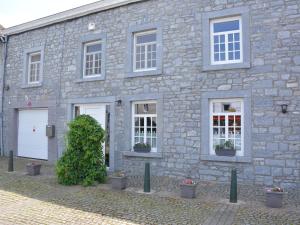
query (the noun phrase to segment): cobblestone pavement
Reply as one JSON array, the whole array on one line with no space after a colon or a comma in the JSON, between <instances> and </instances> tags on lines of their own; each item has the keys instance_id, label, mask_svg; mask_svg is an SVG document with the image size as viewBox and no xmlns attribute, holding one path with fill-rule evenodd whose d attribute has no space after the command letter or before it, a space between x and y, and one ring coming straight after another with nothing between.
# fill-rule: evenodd
<instances>
[{"instance_id":1,"label":"cobblestone pavement","mask_svg":"<svg viewBox=\"0 0 300 225\"><path fill-rule=\"evenodd\" d=\"M178 193L172 193L160 191L150 195L146 195L137 193L135 188L130 188L126 191L112 191L107 183L91 187L72 186L70 187L59 185L53 175L53 167L43 162L42 175L34 177L27 176L24 170L27 160L19 159L15 161L15 172L10 173L6 172L7 168L7 159L1 158L0 163L0 225L12 224L16 225L21 224L103 224L107 225L112 224L178 224L229 225L246 225L250 224L267 225L296 225L300 224L300 207L297 199L293 202L289 202L281 209L270 209L265 207L262 201L252 201L245 199L237 204L229 204L227 200L220 197L210 196L212 188L206 192L202 188L198 195L197 199L189 200L182 199L178 197Z\"/></svg>"}]
</instances>

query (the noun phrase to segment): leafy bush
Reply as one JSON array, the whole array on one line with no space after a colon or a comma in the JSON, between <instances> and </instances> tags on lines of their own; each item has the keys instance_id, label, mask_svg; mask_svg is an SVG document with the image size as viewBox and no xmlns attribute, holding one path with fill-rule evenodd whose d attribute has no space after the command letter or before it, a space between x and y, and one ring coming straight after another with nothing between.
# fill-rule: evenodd
<instances>
[{"instance_id":1,"label":"leafy bush","mask_svg":"<svg viewBox=\"0 0 300 225\"><path fill-rule=\"evenodd\" d=\"M79 115L76 119L69 123L69 130L66 137L66 150L57 163L56 168L56 173L58 177L58 182L65 185L70 185L81 184L85 186L92 185L95 181L104 182L106 178L106 167L102 150L102 148L105 138L105 132L93 117L86 115Z\"/></svg>"}]
</instances>

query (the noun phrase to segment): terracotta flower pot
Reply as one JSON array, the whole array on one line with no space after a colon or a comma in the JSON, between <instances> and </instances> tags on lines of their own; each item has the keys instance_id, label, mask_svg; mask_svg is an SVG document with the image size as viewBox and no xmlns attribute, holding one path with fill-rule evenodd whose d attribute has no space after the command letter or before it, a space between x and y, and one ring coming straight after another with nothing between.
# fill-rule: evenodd
<instances>
[{"instance_id":1,"label":"terracotta flower pot","mask_svg":"<svg viewBox=\"0 0 300 225\"><path fill-rule=\"evenodd\" d=\"M35 176L40 174L41 164L36 164L30 163L26 165L27 170L27 174L31 176Z\"/></svg>"},{"instance_id":2,"label":"terracotta flower pot","mask_svg":"<svg viewBox=\"0 0 300 225\"><path fill-rule=\"evenodd\" d=\"M184 198L186 198L191 199L196 197L196 186L198 185L194 184L180 184L181 193L181 197Z\"/></svg>"},{"instance_id":3,"label":"terracotta flower pot","mask_svg":"<svg viewBox=\"0 0 300 225\"><path fill-rule=\"evenodd\" d=\"M125 189L127 184L127 180L126 176L122 177L118 177L114 176L116 177L111 177L111 180L112 188L116 190L121 190Z\"/></svg>"}]
</instances>

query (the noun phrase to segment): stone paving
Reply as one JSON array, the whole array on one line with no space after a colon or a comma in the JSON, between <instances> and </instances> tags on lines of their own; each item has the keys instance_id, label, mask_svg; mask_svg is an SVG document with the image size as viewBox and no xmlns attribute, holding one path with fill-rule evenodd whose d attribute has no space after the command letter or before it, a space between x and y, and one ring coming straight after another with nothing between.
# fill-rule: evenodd
<instances>
[{"instance_id":1,"label":"stone paving","mask_svg":"<svg viewBox=\"0 0 300 225\"><path fill-rule=\"evenodd\" d=\"M15 160L15 172L7 173L7 159L1 158L0 163L0 224L69 224L181 224L226 225L246 225L250 224L267 225L300 225L300 209L298 198L288 200L282 209L270 209L265 207L262 200L252 199L251 195L245 196L236 204L229 204L222 194L215 192L215 197L213 191L225 191L217 185L200 185L197 198L192 200L181 199L176 191L172 193L160 190L151 195L139 194L137 188L131 187L126 191L113 191L108 184L103 184L85 188L80 186L63 186L58 184L53 173L53 166L43 162L42 172L41 176L31 177L25 174L25 165L28 160L21 159ZM298 196L297 191L294 196Z\"/></svg>"}]
</instances>

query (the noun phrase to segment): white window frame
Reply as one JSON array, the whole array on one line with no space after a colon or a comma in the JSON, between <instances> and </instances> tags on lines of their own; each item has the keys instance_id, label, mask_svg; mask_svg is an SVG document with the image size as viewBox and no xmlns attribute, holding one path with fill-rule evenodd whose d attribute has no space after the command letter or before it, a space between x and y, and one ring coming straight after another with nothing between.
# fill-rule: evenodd
<instances>
[{"instance_id":1,"label":"white window frame","mask_svg":"<svg viewBox=\"0 0 300 225\"><path fill-rule=\"evenodd\" d=\"M33 52L28 54L28 67L27 80L28 84L36 84L40 83L41 75L41 69L42 55L40 51L36 51L38 52ZM35 72L35 78L38 77L38 80L32 81L30 81L31 70L31 66L32 64L37 65L38 63L39 71L38 75L36 70ZM32 62L31 60L33 56L35 56L36 55L40 55L40 60L35 62Z\"/></svg>"},{"instance_id":2,"label":"white window frame","mask_svg":"<svg viewBox=\"0 0 300 225\"><path fill-rule=\"evenodd\" d=\"M133 72L137 72L150 71L157 70L157 47L158 42L157 40L158 36L157 35L158 34L156 28L155 30L151 30L142 32L138 32L134 33L134 41L133 46L134 44L133 55ZM137 38L139 36L141 36L149 34L153 34L154 33L156 34L156 41L152 42L143 43L138 45L144 45L145 47L145 68L141 69L136 69L136 56ZM147 47L152 44L156 44L156 66L154 67L148 68L147 62L148 56L148 49Z\"/></svg>"},{"instance_id":3,"label":"white window frame","mask_svg":"<svg viewBox=\"0 0 300 225\"><path fill-rule=\"evenodd\" d=\"M147 139L147 128L146 121L147 121L145 118L148 117L156 117L156 123L157 123L158 123L157 118L157 101L151 100L149 101L136 101L132 102L132 128L131 126L132 132L132 138L131 142L132 150L133 152L133 147L135 144L135 117L144 117L144 139L144 143L146 143ZM135 114L135 105L138 104L156 104L156 114ZM158 137L157 134L158 125L156 124L156 149L151 146L151 152L157 152Z\"/></svg>"},{"instance_id":4,"label":"white window frame","mask_svg":"<svg viewBox=\"0 0 300 225\"><path fill-rule=\"evenodd\" d=\"M236 156L244 156L244 128L245 130L244 123L244 100L241 98L227 98L225 99L214 99L210 100L209 105L209 145L209 149L210 155L216 155L214 150L213 147L213 116L217 116L224 115L225 117L225 140L228 140L228 129L229 131L228 124L228 116L234 115L232 116L240 115L241 117L241 149L240 151L236 151ZM238 102L236 101L241 102L241 112L230 112L214 113L213 110L213 103L224 103L229 102L227 103L234 102Z\"/></svg>"},{"instance_id":5,"label":"white window frame","mask_svg":"<svg viewBox=\"0 0 300 225\"><path fill-rule=\"evenodd\" d=\"M98 77L102 76L103 68L103 42L102 40L98 40L96 41L88 42L84 43L84 47L83 62L83 78L91 78ZM86 75L86 55L88 54L92 54L94 55L99 54L100 52L101 68L100 66L101 73L99 74L90 75ZM102 50L100 51L95 52L91 53L87 53L87 47L96 44L101 44ZM93 60L93 68L95 67L95 63Z\"/></svg>"},{"instance_id":6,"label":"white window frame","mask_svg":"<svg viewBox=\"0 0 300 225\"><path fill-rule=\"evenodd\" d=\"M215 19L210 20L210 48L211 64L214 65L229 64L238 63L242 63L243 61L243 34L242 21L242 17L240 16L233 16L235 17L230 17ZM228 57L228 34L235 33L236 33L239 32L240 40L240 59L238 60L229 60ZM223 61L215 61L214 58L214 34L220 35L224 35L225 37L225 60ZM216 23L232 21L234 20L238 20L240 29L235 31L230 31L214 33L213 29L213 25Z\"/></svg>"}]
</instances>

